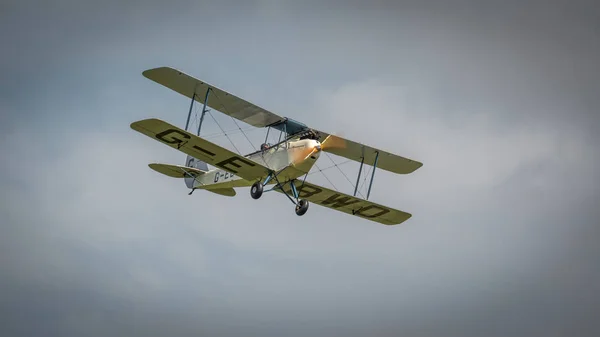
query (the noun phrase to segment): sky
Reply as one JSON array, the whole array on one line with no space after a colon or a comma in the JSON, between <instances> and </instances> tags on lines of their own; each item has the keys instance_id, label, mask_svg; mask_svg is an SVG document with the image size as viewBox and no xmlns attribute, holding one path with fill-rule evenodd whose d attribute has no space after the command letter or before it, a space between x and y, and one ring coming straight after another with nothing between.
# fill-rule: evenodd
<instances>
[{"instance_id":1,"label":"sky","mask_svg":"<svg viewBox=\"0 0 600 337\"><path fill-rule=\"evenodd\" d=\"M596 336L600 334L599 198L600 10L593 1L415 1L332 2L241 1L101 2L60 0L55 2L11 1L0 3L0 233L0 331L3 336L235 336L367 336ZM401 226L384 226L315 205L299 218L286 198L268 192L257 202L242 188L233 199L198 190L190 197L183 182L157 174L146 166L151 162L183 164L186 156L129 129L130 122L154 116L183 127L190 100L141 76L143 70L163 66L174 67L272 111L329 132L423 162L424 166L409 176L377 170L370 200L414 214ZM232 148L226 137L213 137L220 125L229 132L238 128L230 118L212 110L201 132L213 141ZM353 187L335 167L310 175L308 180L351 194ZM241 152L250 152L265 137L265 129L247 130L252 145L239 133L229 135ZM333 156L319 159L320 169L336 164L353 181L359 165Z\"/></svg>"}]
</instances>

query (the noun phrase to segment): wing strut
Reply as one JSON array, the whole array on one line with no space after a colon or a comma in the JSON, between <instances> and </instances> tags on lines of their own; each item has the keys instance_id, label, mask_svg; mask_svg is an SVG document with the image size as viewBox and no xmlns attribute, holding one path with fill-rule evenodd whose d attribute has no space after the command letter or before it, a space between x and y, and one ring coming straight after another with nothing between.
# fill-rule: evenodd
<instances>
[{"instance_id":1,"label":"wing strut","mask_svg":"<svg viewBox=\"0 0 600 337\"><path fill-rule=\"evenodd\" d=\"M206 108L208 100L208 98L211 88L209 87L206 92L203 108L200 120L198 127L197 134L199 136L204 117L206 112L207 112Z\"/></svg>"},{"instance_id":2,"label":"wing strut","mask_svg":"<svg viewBox=\"0 0 600 337\"><path fill-rule=\"evenodd\" d=\"M355 196L356 196L360 178L364 162L364 157L363 155L361 162L358 175L357 177L357 181L355 186L354 195Z\"/></svg>"},{"instance_id":3,"label":"wing strut","mask_svg":"<svg viewBox=\"0 0 600 337\"><path fill-rule=\"evenodd\" d=\"M209 87L206 92L202 112L197 131L197 135L199 136L204 117L207 111L206 106L207 106L208 98L211 88ZM189 110L185 128L185 131L188 131L189 124L196 95L194 91L192 98Z\"/></svg>"},{"instance_id":4,"label":"wing strut","mask_svg":"<svg viewBox=\"0 0 600 337\"><path fill-rule=\"evenodd\" d=\"M373 170L371 176L370 182L367 194L366 200L368 200L370 193L372 185L375 172L377 165L379 155L379 151L377 151L374 163Z\"/></svg>"},{"instance_id":5,"label":"wing strut","mask_svg":"<svg viewBox=\"0 0 600 337\"><path fill-rule=\"evenodd\" d=\"M195 98L195 93L194 91L191 102L187 119L185 129L186 132L188 129L189 124L191 115L194 102Z\"/></svg>"}]
</instances>

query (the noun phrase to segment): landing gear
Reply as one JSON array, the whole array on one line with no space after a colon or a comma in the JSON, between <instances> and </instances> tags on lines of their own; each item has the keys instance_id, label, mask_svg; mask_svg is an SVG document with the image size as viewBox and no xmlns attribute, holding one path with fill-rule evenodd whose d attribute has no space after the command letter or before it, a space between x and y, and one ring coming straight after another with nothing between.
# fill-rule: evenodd
<instances>
[{"instance_id":1,"label":"landing gear","mask_svg":"<svg viewBox=\"0 0 600 337\"><path fill-rule=\"evenodd\" d=\"M259 181L260 182L255 182L252 186L250 191L252 199L258 199L262 196L263 190L263 186L261 182Z\"/></svg>"},{"instance_id":2,"label":"landing gear","mask_svg":"<svg viewBox=\"0 0 600 337\"><path fill-rule=\"evenodd\" d=\"M295 212L298 216L300 216L304 215L307 211L309 206L309 202L307 200L301 199L296 203Z\"/></svg>"},{"instance_id":3,"label":"landing gear","mask_svg":"<svg viewBox=\"0 0 600 337\"><path fill-rule=\"evenodd\" d=\"M295 185L295 182L292 180L290 183L291 191L293 196L296 200L295 205L295 212L298 216L302 216L306 213L308 209L309 203L308 201L304 199L300 199L299 196L298 190Z\"/></svg>"},{"instance_id":4,"label":"landing gear","mask_svg":"<svg viewBox=\"0 0 600 337\"><path fill-rule=\"evenodd\" d=\"M298 216L302 216L307 212L309 205L308 200L300 199L299 191L295 184L295 180L289 180L283 183L280 182L277 176L281 171L276 173L274 172L268 175L264 182L258 181L251 186L250 192L252 199L258 199L262 196L264 187L271 179L275 179L277 183L274 187L266 191L276 190L276 189L281 191L295 206L295 212ZM289 192L284 189L284 186L289 184L290 188ZM300 190L304 184L304 181L300 187Z\"/></svg>"}]
</instances>

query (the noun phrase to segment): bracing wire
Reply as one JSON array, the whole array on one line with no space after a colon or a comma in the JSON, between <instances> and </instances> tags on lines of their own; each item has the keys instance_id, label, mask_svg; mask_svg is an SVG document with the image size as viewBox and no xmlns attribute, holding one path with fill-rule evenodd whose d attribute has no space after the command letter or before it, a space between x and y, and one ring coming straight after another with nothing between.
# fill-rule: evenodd
<instances>
[{"instance_id":1,"label":"bracing wire","mask_svg":"<svg viewBox=\"0 0 600 337\"><path fill-rule=\"evenodd\" d=\"M347 160L339 164L337 164L338 166L343 165L347 163L353 161L351 160ZM329 166L321 170L322 171L324 171L335 167L335 165L330 165L332 166ZM319 171L314 171L307 174L310 175L315 174L321 172Z\"/></svg>"},{"instance_id":2,"label":"bracing wire","mask_svg":"<svg viewBox=\"0 0 600 337\"><path fill-rule=\"evenodd\" d=\"M235 119L235 118L225 111L230 117L233 121L237 127L241 132L250 144L253 149L256 150L256 147L248 137L246 133L244 132ZM220 100L219 96L213 90L213 95L219 100ZM224 105L223 106L224 108Z\"/></svg>"},{"instance_id":3,"label":"bracing wire","mask_svg":"<svg viewBox=\"0 0 600 337\"><path fill-rule=\"evenodd\" d=\"M366 184L367 176L368 178L370 171L371 173L372 166L364 175L363 181L359 187L359 190L363 189L361 188Z\"/></svg>"},{"instance_id":4,"label":"bracing wire","mask_svg":"<svg viewBox=\"0 0 600 337\"><path fill-rule=\"evenodd\" d=\"M339 191L333 183L327 176L323 171L323 169L322 171L316 163L315 162L315 167L319 170L326 179L332 186L335 190L339 192Z\"/></svg>"},{"instance_id":5,"label":"bracing wire","mask_svg":"<svg viewBox=\"0 0 600 337\"><path fill-rule=\"evenodd\" d=\"M257 150L255 146L252 142L248 137L247 135L242 129L234 118L230 116L230 117L236 125L241 133L242 133L247 140L255 151Z\"/></svg>"},{"instance_id":6,"label":"bracing wire","mask_svg":"<svg viewBox=\"0 0 600 337\"><path fill-rule=\"evenodd\" d=\"M229 135L238 133L239 131L244 132L244 130L239 127L239 124L237 129L228 130L224 130L212 114L210 109L206 111L217 125L221 131L221 132L214 133L203 136L203 138L208 139L212 139L223 136L227 137L229 141L238 153L241 154L239 150L235 145L229 136ZM200 122L198 113L200 108L201 107L195 106L194 112L194 116L192 124L198 127ZM247 131L253 129L253 127L249 127L245 129Z\"/></svg>"},{"instance_id":7,"label":"bracing wire","mask_svg":"<svg viewBox=\"0 0 600 337\"><path fill-rule=\"evenodd\" d=\"M214 117L211 111L209 110L207 111L211 117L224 134L235 149L238 154L242 154L241 153L229 136L220 125Z\"/></svg>"},{"instance_id":8,"label":"bracing wire","mask_svg":"<svg viewBox=\"0 0 600 337\"><path fill-rule=\"evenodd\" d=\"M206 139L211 139L219 137L224 136L222 132L217 132L206 135L201 136ZM238 129L229 129L231 130L226 130L226 133L230 135L236 134L240 132ZM254 127L251 127L243 129L243 131L255 131L252 129L256 129Z\"/></svg>"},{"instance_id":9,"label":"bracing wire","mask_svg":"<svg viewBox=\"0 0 600 337\"><path fill-rule=\"evenodd\" d=\"M343 171L339 166L327 152L324 152L330 160L334 163L334 167L336 167L342 174L350 184L353 187L351 188L355 188L355 185ZM364 197L361 192L357 190L358 195L359 193L364 199Z\"/></svg>"}]
</instances>

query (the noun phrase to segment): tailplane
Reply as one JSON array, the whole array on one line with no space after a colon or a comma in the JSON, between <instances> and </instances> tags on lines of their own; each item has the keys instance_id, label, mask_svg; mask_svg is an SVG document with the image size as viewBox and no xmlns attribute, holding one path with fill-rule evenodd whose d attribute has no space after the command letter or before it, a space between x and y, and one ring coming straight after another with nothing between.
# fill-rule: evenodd
<instances>
[{"instance_id":1,"label":"tailplane","mask_svg":"<svg viewBox=\"0 0 600 337\"><path fill-rule=\"evenodd\" d=\"M170 177L175 178L184 178L189 177L192 179L198 176L202 175L206 173L206 171L200 170L192 167L188 167L180 165L167 164L159 163L152 163L148 165L148 166L155 171Z\"/></svg>"}]
</instances>

